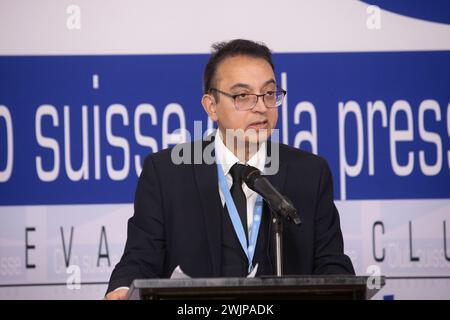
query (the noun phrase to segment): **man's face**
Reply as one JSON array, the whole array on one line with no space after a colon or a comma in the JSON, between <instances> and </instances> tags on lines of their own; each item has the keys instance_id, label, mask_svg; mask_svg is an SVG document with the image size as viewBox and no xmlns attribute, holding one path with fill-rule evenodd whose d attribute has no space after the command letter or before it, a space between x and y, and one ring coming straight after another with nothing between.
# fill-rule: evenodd
<instances>
[{"instance_id":1,"label":"man's face","mask_svg":"<svg viewBox=\"0 0 450 320\"><path fill-rule=\"evenodd\" d=\"M232 95L245 94L263 94L269 91L276 91L275 75L269 63L263 59L246 56L228 57L220 63L217 69L214 84L214 88ZM210 96L213 112L208 112L209 116L218 123L218 127L224 137L227 129L242 129L245 133L245 140L254 142L264 140L270 135L272 130L276 125L278 114L278 108L267 108L264 103L262 97L260 97L253 109L244 111L236 110L233 98L227 96L216 91L215 94L219 99L217 100Z\"/></svg>"}]
</instances>

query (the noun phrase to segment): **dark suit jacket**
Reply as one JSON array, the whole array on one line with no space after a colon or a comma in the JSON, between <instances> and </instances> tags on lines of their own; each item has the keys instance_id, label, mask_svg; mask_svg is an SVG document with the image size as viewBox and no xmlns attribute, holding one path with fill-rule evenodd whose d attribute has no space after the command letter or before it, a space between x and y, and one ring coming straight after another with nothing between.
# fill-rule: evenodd
<instances>
[{"instance_id":1,"label":"dark suit jacket","mask_svg":"<svg viewBox=\"0 0 450 320\"><path fill-rule=\"evenodd\" d=\"M134 215L128 222L128 236L124 254L111 275L108 292L122 286L129 286L134 279L143 278L169 277L176 266L180 265L184 272L193 277L221 277L222 216L224 212L219 193L216 166L205 164L187 164L175 165L171 160L171 149L166 149L148 156L145 161L135 194ZM355 274L350 260L343 252L343 242L338 213L333 201L333 189L331 172L325 160L312 154L285 145L279 144L280 167L278 173L268 177L272 184L292 201L297 210L302 221L302 225L284 224L283 246L284 260L284 275L336 274ZM263 215L270 215L266 206ZM209 143L204 141L203 148Z\"/></svg>"}]
</instances>

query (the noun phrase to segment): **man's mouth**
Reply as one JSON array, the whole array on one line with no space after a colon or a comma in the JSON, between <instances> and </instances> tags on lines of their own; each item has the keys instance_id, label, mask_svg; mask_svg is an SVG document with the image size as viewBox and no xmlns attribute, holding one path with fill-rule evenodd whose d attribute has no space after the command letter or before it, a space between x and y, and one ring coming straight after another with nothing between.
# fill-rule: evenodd
<instances>
[{"instance_id":1,"label":"man's mouth","mask_svg":"<svg viewBox=\"0 0 450 320\"><path fill-rule=\"evenodd\" d=\"M253 122L249 125L248 125L247 129L267 129L268 127L268 121L266 120L262 120L264 121L257 121Z\"/></svg>"}]
</instances>

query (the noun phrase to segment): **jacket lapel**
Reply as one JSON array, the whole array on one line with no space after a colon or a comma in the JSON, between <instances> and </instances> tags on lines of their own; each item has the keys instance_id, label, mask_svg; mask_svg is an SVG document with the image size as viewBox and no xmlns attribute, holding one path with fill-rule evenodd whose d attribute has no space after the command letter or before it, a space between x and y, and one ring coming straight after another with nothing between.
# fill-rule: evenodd
<instances>
[{"instance_id":1,"label":"jacket lapel","mask_svg":"<svg viewBox=\"0 0 450 320\"><path fill-rule=\"evenodd\" d=\"M265 176L276 189L282 194L283 194L284 185L286 176L287 169L287 165L285 164L286 165L281 164L277 174L271 175L265 175Z\"/></svg>"},{"instance_id":2,"label":"jacket lapel","mask_svg":"<svg viewBox=\"0 0 450 320\"><path fill-rule=\"evenodd\" d=\"M201 202L210 253L212 259L213 275L217 277L220 276L221 270L221 252L222 230L222 219L221 215L223 210L218 189L218 178L216 164L208 164L202 163L193 165L194 174ZM208 144L213 142L207 141L203 141L203 150Z\"/></svg>"}]
</instances>

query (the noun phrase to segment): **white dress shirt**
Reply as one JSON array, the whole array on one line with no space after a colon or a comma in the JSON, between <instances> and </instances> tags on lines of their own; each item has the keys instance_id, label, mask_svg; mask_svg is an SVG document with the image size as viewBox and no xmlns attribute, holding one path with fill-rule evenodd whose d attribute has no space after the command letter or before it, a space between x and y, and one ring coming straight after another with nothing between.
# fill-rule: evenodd
<instances>
[{"instance_id":1,"label":"white dress shirt","mask_svg":"<svg viewBox=\"0 0 450 320\"><path fill-rule=\"evenodd\" d=\"M214 142L216 161L222 165L227 184L230 190L233 182L231 174L229 172L232 166L236 163L242 163L231 150L226 147L221 137L220 131L218 129L217 131ZM248 188L246 184L243 182L242 188L247 200L247 212L248 238L250 238L250 232L252 227L254 210L257 196L256 192ZM245 163L256 168L262 172L264 170L266 158L266 143L263 142L256 153ZM223 207L225 204L224 196L218 183L219 192Z\"/></svg>"}]
</instances>

